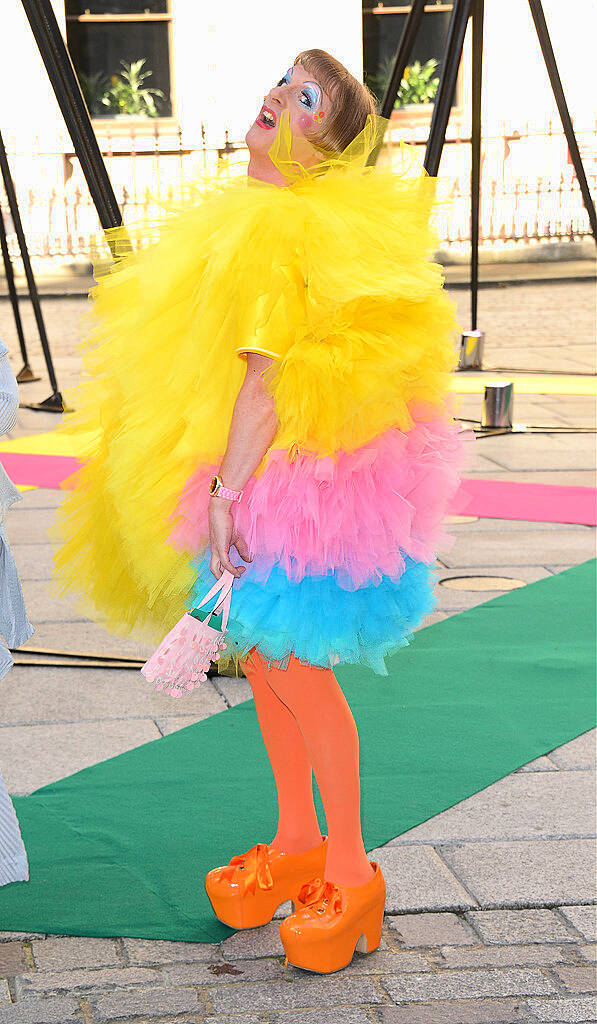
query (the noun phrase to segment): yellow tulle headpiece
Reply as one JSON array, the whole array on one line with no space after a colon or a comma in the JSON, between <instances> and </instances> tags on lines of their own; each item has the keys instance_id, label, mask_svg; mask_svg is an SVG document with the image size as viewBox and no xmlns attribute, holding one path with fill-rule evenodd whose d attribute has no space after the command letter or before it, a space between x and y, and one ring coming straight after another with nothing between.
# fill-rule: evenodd
<instances>
[{"instance_id":1,"label":"yellow tulle headpiece","mask_svg":"<svg viewBox=\"0 0 597 1024\"><path fill-rule=\"evenodd\" d=\"M382 144L390 120L380 114L368 115L364 127L352 141L340 152L329 149L321 149L323 157L315 166L307 167L293 155L293 136L288 111L284 109L280 114L278 130L275 138L268 151L268 155L274 165L291 184L301 181L307 181L331 171L372 172L374 165L366 164L370 154ZM411 168L417 159L415 147L407 145L403 140L398 140L399 158L403 163L403 171Z\"/></svg>"}]
</instances>

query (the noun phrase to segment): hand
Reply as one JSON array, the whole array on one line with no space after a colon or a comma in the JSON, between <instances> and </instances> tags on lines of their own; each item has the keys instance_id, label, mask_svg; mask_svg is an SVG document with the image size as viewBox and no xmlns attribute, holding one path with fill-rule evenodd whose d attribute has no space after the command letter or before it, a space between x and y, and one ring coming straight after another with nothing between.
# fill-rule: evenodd
<instances>
[{"instance_id":1,"label":"hand","mask_svg":"<svg viewBox=\"0 0 597 1024\"><path fill-rule=\"evenodd\" d=\"M227 504L223 499L215 497L209 504L209 517L211 557L210 568L213 575L219 579L225 569L229 570L235 578L239 578L246 570L246 566L234 566L229 560L229 549L231 545L235 546L241 558L249 563L253 560L245 540L235 528L234 520Z\"/></svg>"}]
</instances>

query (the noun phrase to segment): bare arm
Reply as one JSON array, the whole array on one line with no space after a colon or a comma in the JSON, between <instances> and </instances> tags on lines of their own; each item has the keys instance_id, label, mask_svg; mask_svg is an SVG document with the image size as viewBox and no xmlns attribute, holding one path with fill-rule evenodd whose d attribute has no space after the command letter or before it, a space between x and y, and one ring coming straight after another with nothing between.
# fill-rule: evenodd
<instances>
[{"instance_id":1,"label":"bare arm","mask_svg":"<svg viewBox=\"0 0 597 1024\"><path fill-rule=\"evenodd\" d=\"M278 424L274 401L266 392L263 385L262 373L272 361L270 357L248 352L246 376L237 395L228 436L228 444L218 472L225 485L235 490L242 490L249 479L261 462L277 432ZM228 569L236 578L245 571L245 566L234 567L229 558L229 546L234 545L243 561L252 561L244 538L236 531L230 509L233 500L214 496L209 499L209 512L211 559L210 568L216 578L220 577L224 569Z\"/></svg>"}]
</instances>

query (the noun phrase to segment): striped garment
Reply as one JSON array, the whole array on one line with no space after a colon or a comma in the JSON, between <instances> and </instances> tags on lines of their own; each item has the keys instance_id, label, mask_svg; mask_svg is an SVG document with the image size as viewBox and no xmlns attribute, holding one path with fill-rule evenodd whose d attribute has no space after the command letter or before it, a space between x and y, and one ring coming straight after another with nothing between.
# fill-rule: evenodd
<instances>
[{"instance_id":1,"label":"striped garment","mask_svg":"<svg viewBox=\"0 0 597 1024\"><path fill-rule=\"evenodd\" d=\"M22 590L15 563L4 533L4 522L7 509L17 500L22 500L21 494L12 482L0 462L0 631L6 643L0 642L0 682L15 663L8 647L16 648L23 644L35 631L27 617ZM14 808L0 773L0 885L29 879L27 857ZM8 347L0 340L0 435L4 435L15 426L18 407L18 386L7 357Z\"/></svg>"}]
</instances>

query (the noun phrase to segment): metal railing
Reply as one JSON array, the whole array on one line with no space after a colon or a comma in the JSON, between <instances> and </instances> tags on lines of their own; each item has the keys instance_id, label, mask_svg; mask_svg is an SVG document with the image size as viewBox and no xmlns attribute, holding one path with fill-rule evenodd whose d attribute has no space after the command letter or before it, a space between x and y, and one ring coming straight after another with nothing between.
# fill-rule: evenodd
<instances>
[{"instance_id":1,"label":"metal railing","mask_svg":"<svg viewBox=\"0 0 597 1024\"><path fill-rule=\"evenodd\" d=\"M526 125L523 132L503 130L502 134L482 138L482 181L480 211L480 246L511 242L522 249L538 242L579 240L590 235L589 222L563 134L550 120L543 128ZM9 136L5 141L31 257L87 257L104 239L98 218L69 139L58 139L56 150L43 149L35 139L29 152L19 151ZM144 126L97 129L99 143L126 223L158 212L155 198L172 200L178 188L197 172L215 170L224 162L237 173L245 173L249 155L244 143L230 143L227 131L221 148L206 145L204 130L198 147L183 147L180 129L162 130L157 122ZM446 139L439 173L444 201L438 208L436 224L443 248L465 246L470 240L470 140L456 128ZM590 189L597 191L597 125L583 130L574 125ZM397 138L417 147L422 162L429 126L400 126L388 128L384 149L390 156ZM4 192L0 191L11 258L18 262L19 250ZM541 175L532 170L541 166Z\"/></svg>"}]
</instances>

